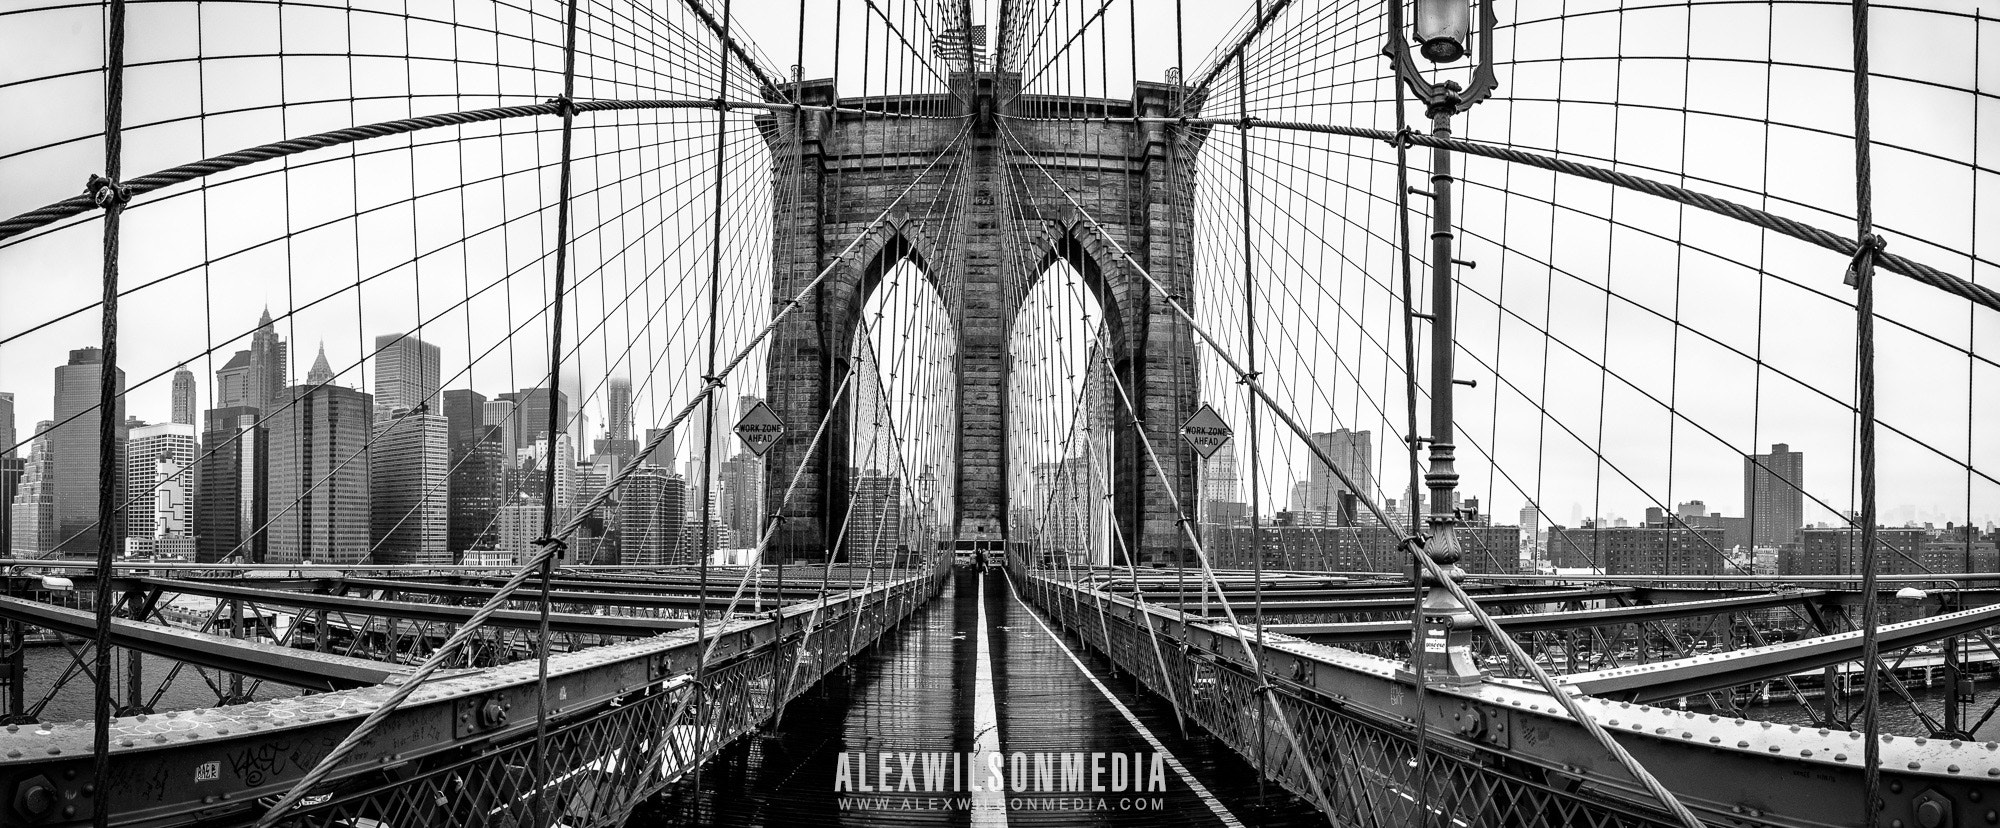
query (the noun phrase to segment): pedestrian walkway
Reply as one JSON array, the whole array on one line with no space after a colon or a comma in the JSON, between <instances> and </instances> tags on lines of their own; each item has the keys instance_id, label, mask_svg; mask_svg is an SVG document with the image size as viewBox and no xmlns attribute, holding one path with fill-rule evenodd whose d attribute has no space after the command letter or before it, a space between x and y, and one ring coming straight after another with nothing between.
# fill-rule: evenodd
<instances>
[{"instance_id":1,"label":"pedestrian walkway","mask_svg":"<svg viewBox=\"0 0 2000 828\"><path fill-rule=\"evenodd\" d=\"M1322 825L1323 817L1272 785L1259 808L1257 776L1237 755L1206 737L1182 738L1167 704L1134 690L1129 677L1112 677L1105 666L1048 627L997 570L964 571L904 627L855 659L851 675L837 675L786 711L781 730L743 741L705 769L698 785L691 778L641 808L629 824L635 828L688 825L767 826L1154 826ZM991 756L999 756L996 788Z\"/></svg>"}]
</instances>

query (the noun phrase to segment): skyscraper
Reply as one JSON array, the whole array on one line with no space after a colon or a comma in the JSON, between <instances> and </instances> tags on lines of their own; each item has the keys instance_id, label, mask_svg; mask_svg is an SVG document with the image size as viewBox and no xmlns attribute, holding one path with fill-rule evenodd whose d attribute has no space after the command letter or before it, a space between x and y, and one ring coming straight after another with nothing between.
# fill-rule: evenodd
<instances>
[{"instance_id":1,"label":"skyscraper","mask_svg":"<svg viewBox=\"0 0 2000 828\"><path fill-rule=\"evenodd\" d=\"M10 556L12 548L12 514L13 502L25 473L26 460L14 447L17 437L14 418L14 395L10 392L0 392L0 557Z\"/></svg>"},{"instance_id":2,"label":"skyscraper","mask_svg":"<svg viewBox=\"0 0 2000 828\"><path fill-rule=\"evenodd\" d=\"M487 401L483 394L467 389L453 389L442 392L442 405L433 405L432 410L441 412L448 420L450 437L455 446L459 441L479 436L484 430L484 409Z\"/></svg>"},{"instance_id":3,"label":"skyscraper","mask_svg":"<svg viewBox=\"0 0 2000 828\"><path fill-rule=\"evenodd\" d=\"M516 493L528 495L535 503L543 503L547 476L545 464L550 461L550 447L547 435L541 435L529 446L517 451ZM555 507L555 521L558 525L570 517L576 483L576 463L569 433L561 433L555 440L553 503Z\"/></svg>"},{"instance_id":4,"label":"skyscraper","mask_svg":"<svg viewBox=\"0 0 2000 828\"><path fill-rule=\"evenodd\" d=\"M498 426L478 426L473 435L454 440L449 487L449 548L456 556L468 550L496 549L499 538L496 515L505 498L510 451L503 446L502 431Z\"/></svg>"},{"instance_id":5,"label":"skyscraper","mask_svg":"<svg viewBox=\"0 0 2000 828\"><path fill-rule=\"evenodd\" d=\"M367 449L374 406L371 395L343 387L301 385L289 389L285 408L266 422L270 432L267 561L286 564L306 560L330 564L358 562L370 547L369 453Z\"/></svg>"},{"instance_id":6,"label":"skyscraper","mask_svg":"<svg viewBox=\"0 0 2000 828\"><path fill-rule=\"evenodd\" d=\"M1803 469L1803 453L1790 451L1786 443L1773 444L1771 453L1746 456L1744 468L1744 513L1752 525L1752 543L1759 546L1776 546L1798 542L1804 522Z\"/></svg>"},{"instance_id":7,"label":"skyscraper","mask_svg":"<svg viewBox=\"0 0 2000 828\"><path fill-rule=\"evenodd\" d=\"M494 521L497 538L496 548L509 560L516 560L532 551L534 540L542 536L541 527L544 509L540 503L529 499L518 497L504 503L497 511Z\"/></svg>"},{"instance_id":8,"label":"skyscraper","mask_svg":"<svg viewBox=\"0 0 2000 828\"><path fill-rule=\"evenodd\" d=\"M14 396L13 392L0 392L0 457L16 456L21 453L14 448L19 439L15 425Z\"/></svg>"},{"instance_id":9,"label":"skyscraper","mask_svg":"<svg viewBox=\"0 0 2000 828\"><path fill-rule=\"evenodd\" d=\"M214 399L217 408L245 406L268 412L276 410L276 402L287 397L285 389L288 375L288 345L276 335L274 324L267 308L263 313L248 349L236 352L222 369L218 369Z\"/></svg>"},{"instance_id":10,"label":"skyscraper","mask_svg":"<svg viewBox=\"0 0 2000 828\"><path fill-rule=\"evenodd\" d=\"M1312 442L1352 480L1356 489L1351 489L1340 481L1331 468L1314 456L1310 462L1311 476L1305 510L1319 512L1335 512L1339 509L1341 493L1348 493L1363 497L1372 497L1376 488L1373 470L1372 432L1337 429L1332 432L1311 434Z\"/></svg>"},{"instance_id":11,"label":"skyscraper","mask_svg":"<svg viewBox=\"0 0 2000 828\"><path fill-rule=\"evenodd\" d=\"M66 557L95 557L98 544L98 517L100 417L97 409L102 373L102 352L93 346L71 351L68 364L55 369L54 398L54 422L58 424L49 436L54 458L54 516L59 554ZM125 436L124 378L122 369L115 374L114 451L122 453ZM113 471L121 477L123 464L114 456ZM121 481L113 480L113 491L123 491ZM123 547L114 534L113 548ZM120 526L114 525L104 529L116 533Z\"/></svg>"},{"instance_id":12,"label":"skyscraper","mask_svg":"<svg viewBox=\"0 0 2000 828\"><path fill-rule=\"evenodd\" d=\"M1060 552L1073 562L1084 563L1095 560L1095 552L1105 523L1101 505L1104 492L1101 470L1091 469L1089 457L1079 456L1056 462L1038 463L1034 469L1035 487L1030 512L1037 515L1043 552Z\"/></svg>"},{"instance_id":13,"label":"skyscraper","mask_svg":"<svg viewBox=\"0 0 2000 828\"><path fill-rule=\"evenodd\" d=\"M1518 512L1518 524L1521 530L1521 540L1523 551L1532 552L1539 551L1541 547L1541 512L1531 500Z\"/></svg>"},{"instance_id":14,"label":"skyscraper","mask_svg":"<svg viewBox=\"0 0 2000 828\"><path fill-rule=\"evenodd\" d=\"M307 374L305 385L323 385L331 383L334 379L335 375L326 356L323 342L321 342L315 359Z\"/></svg>"},{"instance_id":15,"label":"skyscraper","mask_svg":"<svg viewBox=\"0 0 2000 828\"><path fill-rule=\"evenodd\" d=\"M645 444L649 444L664 432L666 436L661 440L660 444L650 457L640 458L640 462L648 463L670 470L675 466L676 458L675 436L670 429L647 428L642 448Z\"/></svg>"},{"instance_id":16,"label":"skyscraper","mask_svg":"<svg viewBox=\"0 0 2000 828\"><path fill-rule=\"evenodd\" d=\"M372 561L390 564L451 564L448 517L450 456L449 420L421 409L398 409L374 421L368 448L369 487Z\"/></svg>"},{"instance_id":17,"label":"skyscraper","mask_svg":"<svg viewBox=\"0 0 2000 828\"><path fill-rule=\"evenodd\" d=\"M762 459L744 451L720 466L722 515L720 519L727 526L739 545L747 546L755 543L762 533L765 514L764 491L764 469Z\"/></svg>"},{"instance_id":18,"label":"skyscraper","mask_svg":"<svg viewBox=\"0 0 2000 828\"><path fill-rule=\"evenodd\" d=\"M269 445L267 428L260 424L260 410L241 406L207 410L201 442L206 448L198 461L194 518L198 562L218 562L235 556L252 563L265 560Z\"/></svg>"},{"instance_id":19,"label":"skyscraper","mask_svg":"<svg viewBox=\"0 0 2000 828\"><path fill-rule=\"evenodd\" d=\"M511 393L504 393L498 397L484 402L482 408L481 425L498 428L502 444L511 460L514 450L518 448L519 442L517 438L518 424Z\"/></svg>"},{"instance_id":20,"label":"skyscraper","mask_svg":"<svg viewBox=\"0 0 2000 828\"><path fill-rule=\"evenodd\" d=\"M32 439L21 479L13 500L11 534L12 549L10 554L16 557L36 557L49 553L57 543L55 515L54 458L49 431L54 423L42 420L36 427L36 436Z\"/></svg>"},{"instance_id":21,"label":"skyscraper","mask_svg":"<svg viewBox=\"0 0 2000 828\"><path fill-rule=\"evenodd\" d=\"M1225 515L1241 511L1230 509L1222 504L1240 503L1239 480L1238 465L1235 454L1235 444L1231 442L1223 445L1210 457L1200 463L1200 502L1199 521L1205 523L1223 523ZM1266 502L1259 506L1269 506Z\"/></svg>"},{"instance_id":22,"label":"skyscraper","mask_svg":"<svg viewBox=\"0 0 2000 828\"><path fill-rule=\"evenodd\" d=\"M592 452L600 459L611 460L615 470L632 461L639 444L632 437L631 406L632 390L630 380L614 377L609 380L606 393L606 437L595 441Z\"/></svg>"},{"instance_id":23,"label":"skyscraper","mask_svg":"<svg viewBox=\"0 0 2000 828\"><path fill-rule=\"evenodd\" d=\"M545 388L530 388L512 392L504 392L496 399L506 401L516 407L513 416L514 448L523 448L535 442L539 436L550 431L549 391ZM554 416L555 430L563 431L569 418L568 397L559 391L555 395Z\"/></svg>"},{"instance_id":24,"label":"skyscraper","mask_svg":"<svg viewBox=\"0 0 2000 828\"><path fill-rule=\"evenodd\" d=\"M197 445L194 426L181 423L147 425L130 431L126 451L125 533L124 552L136 556L171 555L195 558L193 519Z\"/></svg>"},{"instance_id":25,"label":"skyscraper","mask_svg":"<svg viewBox=\"0 0 2000 828\"><path fill-rule=\"evenodd\" d=\"M397 410L415 411L421 407L437 406L435 396L439 389L440 363L440 349L409 334L389 334L375 337L374 399L378 418L390 416Z\"/></svg>"},{"instance_id":26,"label":"skyscraper","mask_svg":"<svg viewBox=\"0 0 2000 828\"><path fill-rule=\"evenodd\" d=\"M194 426L196 409L195 394L195 381L193 373L183 365L174 374L172 384L172 396L171 423Z\"/></svg>"},{"instance_id":27,"label":"skyscraper","mask_svg":"<svg viewBox=\"0 0 2000 828\"><path fill-rule=\"evenodd\" d=\"M895 566L898 547L905 542L902 503L903 478L899 475L883 474L874 469L869 469L854 480L854 492L847 529L846 558L849 564Z\"/></svg>"},{"instance_id":28,"label":"skyscraper","mask_svg":"<svg viewBox=\"0 0 2000 828\"><path fill-rule=\"evenodd\" d=\"M619 563L629 565L658 566L685 563L691 560L686 541L686 503L687 487L685 479L657 466L647 465L634 472L620 491L620 503L615 524L619 538Z\"/></svg>"}]
</instances>

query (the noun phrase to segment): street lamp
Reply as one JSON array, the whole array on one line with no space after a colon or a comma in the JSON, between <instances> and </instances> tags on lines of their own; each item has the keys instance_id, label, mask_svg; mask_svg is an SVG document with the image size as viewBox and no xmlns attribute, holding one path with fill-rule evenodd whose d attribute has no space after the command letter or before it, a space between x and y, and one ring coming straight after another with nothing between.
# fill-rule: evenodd
<instances>
[{"instance_id":1,"label":"street lamp","mask_svg":"<svg viewBox=\"0 0 2000 828\"><path fill-rule=\"evenodd\" d=\"M1432 137L1450 139L1452 116L1489 97L1496 85L1492 53L1495 14L1491 0L1415 0L1415 26L1404 28L1404 0L1389 1L1385 53L1398 80L1425 106L1425 115L1432 120ZM1429 467L1424 480L1430 492L1429 537L1422 550L1447 576L1456 581L1465 574L1456 565L1462 556L1454 508L1456 483L1453 406L1455 347L1453 327L1454 244L1451 153L1441 146L1433 146L1431 172L1432 227L1430 255L1432 296L1429 313L1416 315L1432 324L1431 407ZM1429 681L1463 686L1483 681L1483 673L1470 655L1473 621L1468 610L1423 569L1417 573L1426 583L1419 638L1413 644L1411 667ZM1468 86L1453 81L1434 82L1426 78L1410 53L1412 41L1432 64L1455 63L1477 47ZM1473 4L1478 6L1478 32L1472 32ZM1412 433L1411 441L1426 439Z\"/></svg>"},{"instance_id":2,"label":"street lamp","mask_svg":"<svg viewBox=\"0 0 2000 828\"><path fill-rule=\"evenodd\" d=\"M1461 59L1466 53L1465 44L1470 35L1471 19L1469 3L1462 0L1419 0L1416 4L1416 17L1413 33L1423 56L1434 63L1450 63Z\"/></svg>"}]
</instances>

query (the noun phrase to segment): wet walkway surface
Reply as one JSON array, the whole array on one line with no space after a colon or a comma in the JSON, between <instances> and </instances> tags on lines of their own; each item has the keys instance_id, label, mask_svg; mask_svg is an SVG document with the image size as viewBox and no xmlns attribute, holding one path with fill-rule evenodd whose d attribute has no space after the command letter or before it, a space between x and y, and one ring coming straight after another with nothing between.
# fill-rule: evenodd
<instances>
[{"instance_id":1,"label":"wet walkway surface","mask_svg":"<svg viewBox=\"0 0 2000 828\"><path fill-rule=\"evenodd\" d=\"M1168 703L1136 690L1130 677L1112 677L1106 663L1060 637L1015 593L999 570L984 574L958 571L941 595L904 625L787 709L781 727L737 742L701 773L644 804L627 824L632 828L667 826L1136 826L1325 825L1324 818L1274 785L1267 785L1262 808L1256 772L1223 744L1201 736L1181 738ZM999 751L1004 790L992 791L985 751ZM1102 791L1091 789L1093 764L1097 769Z\"/></svg>"}]
</instances>

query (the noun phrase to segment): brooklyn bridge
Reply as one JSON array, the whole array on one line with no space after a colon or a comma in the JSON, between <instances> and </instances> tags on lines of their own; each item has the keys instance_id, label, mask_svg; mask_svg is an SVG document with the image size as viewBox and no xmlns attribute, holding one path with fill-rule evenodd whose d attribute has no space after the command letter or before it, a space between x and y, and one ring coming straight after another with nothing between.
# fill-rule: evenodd
<instances>
[{"instance_id":1,"label":"brooklyn bridge","mask_svg":"<svg viewBox=\"0 0 2000 828\"><path fill-rule=\"evenodd\" d=\"M2000 208L2000 59L1983 55L2000 22L1972 4L1810 0L650 0L22 0L0 9L0 430L0 826L705 826L709 825L2000 826L2000 273L1991 218Z\"/></svg>"}]
</instances>

